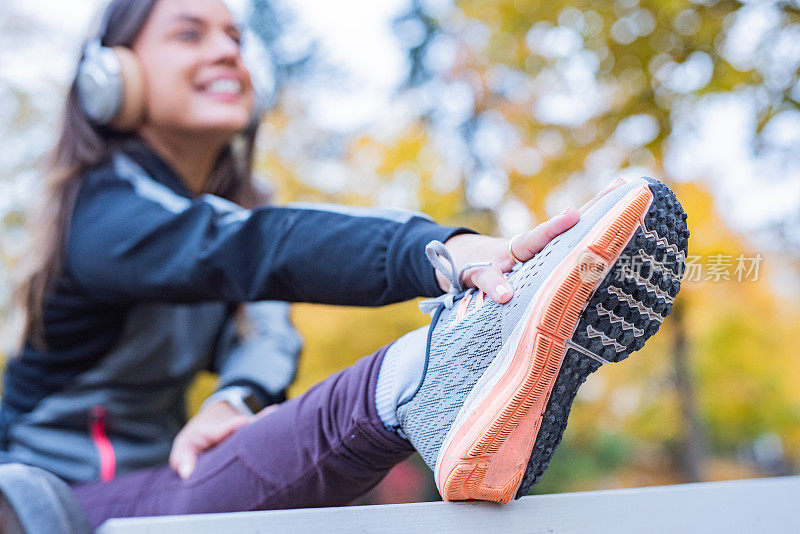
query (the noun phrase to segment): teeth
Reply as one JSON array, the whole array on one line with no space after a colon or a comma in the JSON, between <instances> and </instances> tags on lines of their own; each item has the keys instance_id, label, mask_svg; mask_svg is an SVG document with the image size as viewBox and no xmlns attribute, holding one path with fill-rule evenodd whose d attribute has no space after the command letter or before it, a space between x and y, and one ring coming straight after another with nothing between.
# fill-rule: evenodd
<instances>
[{"instance_id":1,"label":"teeth","mask_svg":"<svg viewBox=\"0 0 800 534\"><path fill-rule=\"evenodd\" d=\"M208 92L219 93L237 94L241 93L241 85L239 81L232 79L219 79L209 84L206 89Z\"/></svg>"}]
</instances>

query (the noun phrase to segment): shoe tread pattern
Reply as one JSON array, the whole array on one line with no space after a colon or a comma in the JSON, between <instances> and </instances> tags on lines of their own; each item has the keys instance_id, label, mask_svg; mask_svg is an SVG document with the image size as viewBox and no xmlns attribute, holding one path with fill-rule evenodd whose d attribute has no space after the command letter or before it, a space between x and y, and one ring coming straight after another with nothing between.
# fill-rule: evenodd
<instances>
[{"instance_id":1,"label":"shoe tread pattern","mask_svg":"<svg viewBox=\"0 0 800 534\"><path fill-rule=\"evenodd\" d=\"M660 182L647 178L654 200L643 217L644 229L638 229L589 301L572 336L572 342L610 362L619 362L644 346L645 341L657 331L663 319L671 313L674 299L680 288L680 281L684 271L689 233L686 224L686 215L672 191ZM541 425L524 475L515 498L525 496L532 486L541 479L563 435L571 407L579 387L601 364L571 347L566 353L543 415Z\"/></svg>"}]
</instances>

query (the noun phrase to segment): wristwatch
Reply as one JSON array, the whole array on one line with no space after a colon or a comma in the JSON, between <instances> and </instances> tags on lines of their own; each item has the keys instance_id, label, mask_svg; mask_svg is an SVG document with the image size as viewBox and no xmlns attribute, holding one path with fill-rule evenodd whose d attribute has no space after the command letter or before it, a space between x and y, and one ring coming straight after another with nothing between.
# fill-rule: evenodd
<instances>
[{"instance_id":1,"label":"wristwatch","mask_svg":"<svg viewBox=\"0 0 800 534\"><path fill-rule=\"evenodd\" d=\"M244 415L253 415L261 410L265 407L262 401L250 387L238 385L233 385L222 388L211 395L201 404L200 411L216 402L225 401L238 412Z\"/></svg>"}]
</instances>

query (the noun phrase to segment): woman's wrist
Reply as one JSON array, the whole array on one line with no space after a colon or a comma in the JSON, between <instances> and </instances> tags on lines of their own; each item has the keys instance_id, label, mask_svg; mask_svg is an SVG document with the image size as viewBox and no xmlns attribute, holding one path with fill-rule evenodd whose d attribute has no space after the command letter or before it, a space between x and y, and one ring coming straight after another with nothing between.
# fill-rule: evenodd
<instances>
[{"instance_id":1,"label":"woman's wrist","mask_svg":"<svg viewBox=\"0 0 800 534\"><path fill-rule=\"evenodd\" d=\"M213 405L224 402L233 409L237 413L242 415L251 416L263 409L263 404L252 390L246 386L234 385L224 387L214 393L210 396L201 404L200 412Z\"/></svg>"}]
</instances>

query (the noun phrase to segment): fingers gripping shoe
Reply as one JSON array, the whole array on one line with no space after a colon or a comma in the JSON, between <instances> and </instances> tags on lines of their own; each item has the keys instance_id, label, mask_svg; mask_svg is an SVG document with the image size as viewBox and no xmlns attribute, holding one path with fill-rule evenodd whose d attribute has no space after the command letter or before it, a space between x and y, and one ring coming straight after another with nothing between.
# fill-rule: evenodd
<instances>
[{"instance_id":1,"label":"fingers gripping shoe","mask_svg":"<svg viewBox=\"0 0 800 534\"><path fill-rule=\"evenodd\" d=\"M525 494L541 477L561 439L579 385L604 363L621 361L644 344L670 312L683 275L688 235L684 212L670 189L653 179L640 179L624 184L602 197L575 226L555 239L530 261L519 265L508 275L515 294L510 302L502 306L471 290L441 300L429 328L425 370L416 391L398 403L397 416L402 430L434 472L437 487L445 500L479 499L503 503Z\"/></svg>"}]
</instances>

